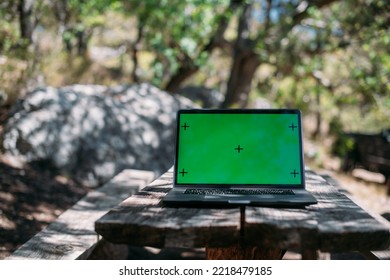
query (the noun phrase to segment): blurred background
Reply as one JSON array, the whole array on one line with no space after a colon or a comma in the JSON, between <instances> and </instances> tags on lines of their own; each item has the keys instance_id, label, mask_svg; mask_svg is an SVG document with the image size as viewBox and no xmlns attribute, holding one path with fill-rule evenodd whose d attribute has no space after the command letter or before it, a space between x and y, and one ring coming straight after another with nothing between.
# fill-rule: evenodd
<instances>
[{"instance_id":1,"label":"blurred background","mask_svg":"<svg viewBox=\"0 0 390 280\"><path fill-rule=\"evenodd\" d=\"M162 133L173 129L174 113L178 108L199 106L209 108L298 108L303 112L306 164L314 169L331 175L366 207L380 214L390 212L389 190L390 185L390 7L387 0L314 0L310 1L282 0L150 0L146 1L126 0L1 0L0 7L0 130L2 144L0 167L0 226L2 230L0 257L6 255L74 203L92 187L99 186L124 168L150 169L160 174L172 164L173 157L158 165L152 165L159 157L170 157L172 138L161 139ZM96 155L99 166L82 174L83 152L93 153L97 148L103 155ZM112 131L121 131L116 140L106 136L99 146L86 147L86 142L95 142L98 129L113 136ZM73 94L77 100L94 96L94 102L72 103ZM127 123L138 123L138 119L146 120L144 126L123 128ZM83 125L78 131L71 130L81 122L75 116L84 112ZM125 161L119 146L131 151ZM73 159L65 162L52 154L68 156ZM138 146L126 147L126 139L136 144L140 135ZM63 135L73 136L70 148ZM143 154L136 154L140 146L145 149ZM49 146L51 141L62 145Z\"/></svg>"}]
</instances>

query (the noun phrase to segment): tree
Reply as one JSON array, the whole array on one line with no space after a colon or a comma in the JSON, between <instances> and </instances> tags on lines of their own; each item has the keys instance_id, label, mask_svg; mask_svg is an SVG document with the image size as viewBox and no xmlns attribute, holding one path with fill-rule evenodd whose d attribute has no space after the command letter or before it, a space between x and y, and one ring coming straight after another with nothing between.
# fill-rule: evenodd
<instances>
[{"instance_id":1,"label":"tree","mask_svg":"<svg viewBox=\"0 0 390 280\"><path fill-rule=\"evenodd\" d=\"M13 40L12 44L14 48L19 47L25 48L32 44L33 44L33 33L36 27L38 22L41 15L41 10L44 3L43 0L17 0L19 1L4 0L0 5L0 13L2 21L2 30L6 30L10 31L11 25L13 30L16 27L12 23L17 21L17 23L19 34L12 34L16 40ZM16 33L16 30L12 31Z\"/></svg>"},{"instance_id":2,"label":"tree","mask_svg":"<svg viewBox=\"0 0 390 280\"><path fill-rule=\"evenodd\" d=\"M0 85L0 90L1 94L5 94L7 101L3 104L8 105L13 103L19 95L24 93L29 80L34 74L37 58L35 55L36 48L33 36L34 31L41 17L41 12L44 2L43 0L19 0L15 1L5 0L0 2Z\"/></svg>"},{"instance_id":3,"label":"tree","mask_svg":"<svg viewBox=\"0 0 390 280\"><path fill-rule=\"evenodd\" d=\"M37 17L34 17L34 8L35 0L19 0L18 7L19 16L20 30L21 38L26 39L30 44L32 41L32 35L38 20Z\"/></svg>"},{"instance_id":4,"label":"tree","mask_svg":"<svg viewBox=\"0 0 390 280\"><path fill-rule=\"evenodd\" d=\"M259 7L262 12L258 18L254 12L254 8L255 2L245 3L241 9L237 33L237 37L234 46L233 64L230 75L225 100L221 107L228 107L236 103L240 107L245 107L248 102L248 97L256 70L263 63L272 64L275 57L279 53L284 53L290 46L287 40L289 35L295 27L299 25L302 21L310 15L309 11L312 9L318 9L330 5L335 0L302 1L288 1L269 0L260 2L261 6ZM294 58L290 57L291 61L284 61L282 71L289 72L294 65ZM253 25L257 27L254 32L250 30Z\"/></svg>"},{"instance_id":5,"label":"tree","mask_svg":"<svg viewBox=\"0 0 390 280\"><path fill-rule=\"evenodd\" d=\"M222 1L211 0L207 1L177 1L166 3L159 1L149 1L141 5L136 5L131 1L131 9L135 15L140 14L138 19L143 31L143 38L147 49L156 54L154 66L157 82L163 84L168 91L175 92L183 82L197 72L206 62L212 51L218 48L222 48L232 56L232 61L229 79L227 83L226 97L223 107L235 106L246 107L248 100L248 95L251 89L253 78L259 66L264 63L271 63L276 54L283 51L284 47L281 43L300 22L309 16L309 10L322 8L336 1L335 0L297 1L275 0L259 1ZM235 40L226 40L225 33L229 24L234 18L238 18ZM146 17L144 11L148 11Z\"/></svg>"},{"instance_id":6,"label":"tree","mask_svg":"<svg viewBox=\"0 0 390 280\"><path fill-rule=\"evenodd\" d=\"M201 1L197 0L187 1L176 0L170 1L161 1L152 0L143 2L135 1L124 1L124 6L127 12L131 15L135 15L138 20L138 36L134 44L133 52L134 70L137 73L137 51L140 45L143 45L145 49L153 53L155 57L152 67L154 71L154 76L153 83L166 89L171 92L177 91L182 83L188 78L198 71L206 62L208 57L213 49L223 44L221 39L230 17L231 13L228 8L228 1L214 0L207 0ZM139 81L139 74L132 73L135 81ZM231 8L237 4L230 4Z\"/></svg>"},{"instance_id":7,"label":"tree","mask_svg":"<svg viewBox=\"0 0 390 280\"><path fill-rule=\"evenodd\" d=\"M134 64L131 75L134 82L146 80L173 93L191 78L213 63L213 56L218 50L228 62L223 66L229 73L221 88L225 91L225 100L221 107L247 107L249 94L256 91L267 93L269 98L277 97L280 106L294 107L299 106L317 114L317 136L322 122L323 108L329 98L337 106L359 105L363 112L371 112L373 107L383 108L384 104L388 104L389 56L389 10L385 0L348 0L344 1L330 0L313 0L309 1L287 0L151 0L147 1L101 0L86 1L70 0L47 1L41 0L5 0L0 3L0 50L7 50L7 55L16 55L15 49L24 44L30 44L34 28L38 22L46 28L51 27L53 20L48 18L54 16L54 25L60 31L66 50L86 57L88 44L96 27L106 25L108 10L127 18L136 17L137 36L126 46ZM139 61L144 52L152 53L153 61L146 75L140 71ZM263 67L268 67L267 75L260 78L258 74ZM287 82L288 87L279 86Z\"/></svg>"},{"instance_id":8,"label":"tree","mask_svg":"<svg viewBox=\"0 0 390 280\"><path fill-rule=\"evenodd\" d=\"M59 24L59 29L62 36L65 47L68 52L71 53L73 49L76 49L76 54L80 56L84 56L87 54L88 46L90 40L96 27L104 25L104 19L102 15L109 10L120 9L120 0L97 0L89 1L67 0L57 0L49 4L53 7L54 14Z\"/></svg>"}]
</instances>

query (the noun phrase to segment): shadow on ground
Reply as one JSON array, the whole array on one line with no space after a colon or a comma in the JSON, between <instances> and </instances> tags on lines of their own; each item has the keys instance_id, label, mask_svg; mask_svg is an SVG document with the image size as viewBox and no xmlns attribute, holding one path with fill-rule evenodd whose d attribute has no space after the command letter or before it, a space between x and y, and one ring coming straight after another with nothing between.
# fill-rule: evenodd
<instances>
[{"instance_id":1,"label":"shadow on ground","mask_svg":"<svg viewBox=\"0 0 390 280\"><path fill-rule=\"evenodd\" d=\"M0 241L0 259L4 259L20 246L54 220L65 210L69 208L88 192L88 188L84 187L65 177L54 173L49 169L42 166L29 167L22 169L16 168L1 162L0 163L0 226L1 230Z\"/></svg>"}]
</instances>

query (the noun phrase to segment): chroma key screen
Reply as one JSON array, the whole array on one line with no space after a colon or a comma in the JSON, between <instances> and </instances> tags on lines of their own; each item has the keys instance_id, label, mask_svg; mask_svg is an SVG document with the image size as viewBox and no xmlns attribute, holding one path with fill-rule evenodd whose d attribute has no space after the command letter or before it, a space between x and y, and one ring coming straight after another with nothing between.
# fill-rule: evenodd
<instances>
[{"instance_id":1,"label":"chroma key screen","mask_svg":"<svg viewBox=\"0 0 390 280\"><path fill-rule=\"evenodd\" d=\"M298 185L302 183L301 170L302 164L301 160L302 154L300 142L301 132L300 112L289 110L277 112L270 110L240 110L213 111L192 110L180 112L178 119L178 134L176 166L176 184L241 184L248 185L253 184L276 185Z\"/></svg>"}]
</instances>

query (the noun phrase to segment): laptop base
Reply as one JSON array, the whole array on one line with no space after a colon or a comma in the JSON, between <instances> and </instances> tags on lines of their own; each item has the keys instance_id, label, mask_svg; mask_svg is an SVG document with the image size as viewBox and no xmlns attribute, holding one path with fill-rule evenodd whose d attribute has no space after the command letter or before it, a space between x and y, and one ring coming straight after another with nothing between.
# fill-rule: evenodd
<instances>
[{"instance_id":1,"label":"laptop base","mask_svg":"<svg viewBox=\"0 0 390 280\"><path fill-rule=\"evenodd\" d=\"M221 206L258 206L271 207L294 208L300 208L317 203L317 200L307 190L294 190L295 195L220 195L192 195L184 194L186 188L174 187L163 199L163 203L168 206L177 206L184 207L189 206L189 207L206 205Z\"/></svg>"}]
</instances>

